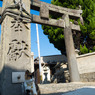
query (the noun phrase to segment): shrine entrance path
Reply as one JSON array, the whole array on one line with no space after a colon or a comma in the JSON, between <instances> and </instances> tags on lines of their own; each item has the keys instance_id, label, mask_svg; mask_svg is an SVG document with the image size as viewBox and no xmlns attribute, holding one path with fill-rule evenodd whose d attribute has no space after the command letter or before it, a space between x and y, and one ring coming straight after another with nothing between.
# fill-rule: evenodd
<instances>
[{"instance_id":1,"label":"shrine entrance path","mask_svg":"<svg viewBox=\"0 0 95 95\"><path fill-rule=\"evenodd\" d=\"M51 84L39 84L40 89L41 93L41 95L95 95L95 83L89 83L91 82L87 83L82 83L78 82L80 83L65 83Z\"/></svg>"}]
</instances>

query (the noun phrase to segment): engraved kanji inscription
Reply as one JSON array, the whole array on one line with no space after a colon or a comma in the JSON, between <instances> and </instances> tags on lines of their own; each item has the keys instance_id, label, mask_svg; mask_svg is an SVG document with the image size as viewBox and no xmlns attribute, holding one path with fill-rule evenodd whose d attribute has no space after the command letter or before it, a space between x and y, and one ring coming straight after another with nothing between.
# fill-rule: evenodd
<instances>
[{"instance_id":1,"label":"engraved kanji inscription","mask_svg":"<svg viewBox=\"0 0 95 95\"><path fill-rule=\"evenodd\" d=\"M22 24L20 20L15 20L10 22L12 23L11 28L13 28L15 32L17 32L21 31L22 33Z\"/></svg>"},{"instance_id":2,"label":"engraved kanji inscription","mask_svg":"<svg viewBox=\"0 0 95 95\"><path fill-rule=\"evenodd\" d=\"M22 40L23 41L17 41L19 40L16 39L12 40L11 44L10 42L9 44L9 49L7 54L9 55L9 61L13 61L14 60L15 61L21 57L23 53L24 54L28 57L29 57L29 47L27 43L26 45L26 42Z\"/></svg>"}]
</instances>

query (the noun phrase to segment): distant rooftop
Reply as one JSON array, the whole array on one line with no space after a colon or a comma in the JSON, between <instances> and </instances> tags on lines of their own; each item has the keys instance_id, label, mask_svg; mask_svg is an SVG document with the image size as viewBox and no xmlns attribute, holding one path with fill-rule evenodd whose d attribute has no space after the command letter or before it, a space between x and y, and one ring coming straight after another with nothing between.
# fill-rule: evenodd
<instances>
[{"instance_id":1,"label":"distant rooftop","mask_svg":"<svg viewBox=\"0 0 95 95\"><path fill-rule=\"evenodd\" d=\"M64 62L62 63L67 62L67 57L64 55L51 55L49 56L41 56L41 64L55 64L59 62ZM37 64L39 63L39 58L37 58L39 57L35 58L34 63Z\"/></svg>"}]
</instances>

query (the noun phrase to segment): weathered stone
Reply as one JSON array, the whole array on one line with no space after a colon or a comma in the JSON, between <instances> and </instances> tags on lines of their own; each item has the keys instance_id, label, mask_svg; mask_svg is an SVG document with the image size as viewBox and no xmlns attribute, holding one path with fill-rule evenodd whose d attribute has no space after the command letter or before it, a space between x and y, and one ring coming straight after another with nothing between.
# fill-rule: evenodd
<instances>
[{"instance_id":1,"label":"weathered stone","mask_svg":"<svg viewBox=\"0 0 95 95\"><path fill-rule=\"evenodd\" d=\"M95 72L91 72L93 73L86 73L80 74L81 81L84 82L95 82Z\"/></svg>"},{"instance_id":2,"label":"weathered stone","mask_svg":"<svg viewBox=\"0 0 95 95\"><path fill-rule=\"evenodd\" d=\"M1 44L2 52L1 50L2 54L2 58L1 56L2 60L1 64L2 69L1 74L2 74L1 78L2 76L1 82L2 80L2 90L1 95L22 95L22 84L20 83L16 84L12 83L12 72L20 72L28 70L31 71L31 49L30 32L30 24L25 23L27 24L21 22L19 19L15 19L8 16L7 15L2 23L2 27L1 25L2 31ZM23 0L23 4L25 5L25 9L29 12L30 12L30 2L29 0L27 1L28 0ZM13 0L4 0L3 3L3 9L7 6L5 5L9 5L13 4Z\"/></svg>"},{"instance_id":3,"label":"weathered stone","mask_svg":"<svg viewBox=\"0 0 95 95\"><path fill-rule=\"evenodd\" d=\"M58 6L53 5L51 4L45 3L48 7L50 11L51 11L62 14L67 14L68 12L68 16L69 14L72 18L72 16L76 18L80 18L80 14L82 13L82 10L78 10L66 8ZM35 10L39 11L39 10L41 6L41 4L42 2L38 0L33 0L31 4L31 8Z\"/></svg>"},{"instance_id":4,"label":"weathered stone","mask_svg":"<svg viewBox=\"0 0 95 95\"><path fill-rule=\"evenodd\" d=\"M67 63L57 63L54 68L55 70L55 72L53 76L52 74L51 82L56 83L65 83L70 82L69 70L68 69Z\"/></svg>"},{"instance_id":5,"label":"weathered stone","mask_svg":"<svg viewBox=\"0 0 95 95\"><path fill-rule=\"evenodd\" d=\"M57 27L64 28L65 24L64 25L64 20L62 19L57 20L55 19L51 19L49 18L48 20L42 19L41 20L40 16L35 15L31 15L33 16L32 21L33 23L37 23L45 25L53 26ZM80 31L80 27L81 26L70 23L70 26L72 30L75 30Z\"/></svg>"},{"instance_id":6,"label":"weathered stone","mask_svg":"<svg viewBox=\"0 0 95 95\"><path fill-rule=\"evenodd\" d=\"M49 19L49 10L46 3L42 2L41 1L40 13L40 17L44 19Z\"/></svg>"},{"instance_id":7,"label":"weathered stone","mask_svg":"<svg viewBox=\"0 0 95 95\"><path fill-rule=\"evenodd\" d=\"M72 82L79 82L80 80L78 68L77 63L75 52L73 38L72 37L72 33L69 20L69 16L67 15L66 14L64 19L65 21L64 35L65 40L66 50L68 60L68 64L70 76Z\"/></svg>"}]
</instances>

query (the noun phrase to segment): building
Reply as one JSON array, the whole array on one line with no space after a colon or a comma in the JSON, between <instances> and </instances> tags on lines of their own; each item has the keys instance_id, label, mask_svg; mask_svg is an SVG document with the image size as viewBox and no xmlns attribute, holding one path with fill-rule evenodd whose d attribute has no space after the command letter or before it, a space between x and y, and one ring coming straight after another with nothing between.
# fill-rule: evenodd
<instances>
[{"instance_id":1,"label":"building","mask_svg":"<svg viewBox=\"0 0 95 95\"><path fill-rule=\"evenodd\" d=\"M54 75L55 71L55 69L54 68L57 63L66 63L67 61L67 59L65 55L54 55L50 56L42 56L41 59L41 64L42 68L41 66L42 72L42 83L47 83L51 82L51 76ZM39 60L37 57L34 61L35 75L36 79L36 83L40 83L40 79L39 68Z\"/></svg>"},{"instance_id":2,"label":"building","mask_svg":"<svg viewBox=\"0 0 95 95\"><path fill-rule=\"evenodd\" d=\"M59 69L57 63L63 63L67 63L67 59L65 55L55 55L51 56L45 56L41 57L42 73L42 82L45 83L51 82L51 77L55 74L59 75L60 74L62 73L63 76L63 72L66 71L67 75L66 73L67 80L69 80L68 77L69 77L68 74L69 70L68 69L68 64L64 65L64 64L61 66L61 70L60 67ZM78 51L76 49L75 53L76 51L76 56L78 69L80 76L81 82L95 82L95 52L81 55L78 55ZM40 83L39 64L38 66L39 62L38 58L37 57L34 61L35 72L36 80L37 83ZM56 69L54 68L57 67ZM64 82L64 79L63 80Z\"/></svg>"}]
</instances>

